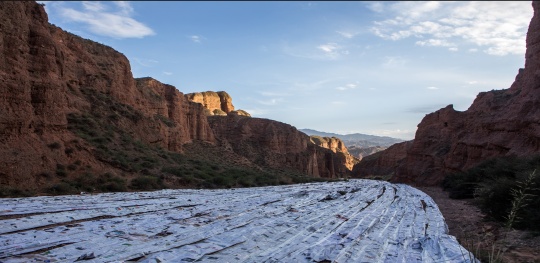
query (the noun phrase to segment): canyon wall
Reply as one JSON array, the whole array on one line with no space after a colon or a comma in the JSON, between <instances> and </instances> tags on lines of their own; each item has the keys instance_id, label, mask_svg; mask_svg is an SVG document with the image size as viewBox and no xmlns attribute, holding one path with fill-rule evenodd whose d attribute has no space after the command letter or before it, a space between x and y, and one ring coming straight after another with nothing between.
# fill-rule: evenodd
<instances>
[{"instance_id":1,"label":"canyon wall","mask_svg":"<svg viewBox=\"0 0 540 263\"><path fill-rule=\"evenodd\" d=\"M309 136L299 131L294 127L290 125L276 121L265 119L233 115L226 116L210 116L209 121L218 141L221 146L247 158L258 165L265 166L293 169L309 175L317 177L334 178L348 176L349 170L346 166L347 161L345 156L341 154L337 154L328 149L316 145L311 142Z\"/></svg>"},{"instance_id":2,"label":"canyon wall","mask_svg":"<svg viewBox=\"0 0 540 263\"><path fill-rule=\"evenodd\" d=\"M122 109L134 109L131 121L120 120L117 125L145 143L156 144L173 151L181 151L181 145L196 140L215 142L201 105L190 102L174 88L149 79L136 81L132 75L129 62L125 56L111 48L66 32L48 23L48 18L43 7L35 2L3 2L0 6L0 77L2 88L0 99L0 180L1 185L15 185L25 183L31 186L44 184L48 174L54 173L58 166L78 160L98 171L116 170L96 160L92 148L88 145L72 145L78 142L78 137L68 130L68 115L84 115L94 107L90 96L107 98L118 103ZM173 127L154 120L159 115L176 123ZM82 148L78 151L66 153L67 148ZM105 117L120 113L114 111L105 113Z\"/></svg>"},{"instance_id":3,"label":"canyon wall","mask_svg":"<svg viewBox=\"0 0 540 263\"><path fill-rule=\"evenodd\" d=\"M378 156L401 156L405 158L395 161L392 181L423 185L437 185L442 181L445 175L471 168L488 159L501 156L527 156L540 153L540 2L533 2L534 15L529 26L526 42L525 68L519 70L514 82L509 89L501 90L494 90L480 93L469 108L461 113L457 111L450 105L433 113L427 114L418 126L414 141L406 151L405 156L401 151L399 155L386 153L394 150L388 149ZM387 173L387 165L379 165L387 161L379 161L370 166L360 163L355 169L355 176L363 176L367 174Z\"/></svg>"},{"instance_id":4,"label":"canyon wall","mask_svg":"<svg viewBox=\"0 0 540 263\"><path fill-rule=\"evenodd\" d=\"M125 178L143 175L160 176L163 167L156 167L157 163L181 167L182 158L169 152L189 155L193 148L210 164L215 160L223 161L223 149L234 149L234 154L228 154L225 161L242 163L246 157L253 163L241 164L251 167L259 165L277 168L289 168L309 175L332 178L339 177L348 172L341 157L331 151L309 143L309 138L291 126L274 121L246 117L249 113L235 109L227 92L202 93L203 104L191 101L200 99L199 95L185 96L174 87L150 78L133 79L128 59L122 54L107 46L76 36L48 23L48 18L42 5L32 2L3 2L0 7L0 187L16 187L20 189L40 191L56 182L65 181L74 182L73 178L89 178L93 175L113 174ZM204 105L221 110L229 116L209 116L223 119L209 123L208 110Z\"/></svg>"}]
</instances>

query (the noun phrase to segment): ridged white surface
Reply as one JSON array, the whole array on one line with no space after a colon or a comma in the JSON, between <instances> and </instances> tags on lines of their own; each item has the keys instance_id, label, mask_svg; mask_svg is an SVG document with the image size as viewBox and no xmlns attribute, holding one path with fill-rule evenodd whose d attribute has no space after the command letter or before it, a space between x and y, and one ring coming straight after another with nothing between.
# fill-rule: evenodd
<instances>
[{"instance_id":1,"label":"ridged white surface","mask_svg":"<svg viewBox=\"0 0 540 263\"><path fill-rule=\"evenodd\" d=\"M284 186L225 190L167 190L152 192L0 199L0 216L26 215L15 219L0 220L0 262L72 262L85 255L93 254L96 258L79 261L87 262L182 262L384 262L471 262L468 252L460 246L454 237L447 234L447 227L437 206L429 196L411 186L368 180L351 180L347 182L305 184Z\"/></svg>"}]
</instances>

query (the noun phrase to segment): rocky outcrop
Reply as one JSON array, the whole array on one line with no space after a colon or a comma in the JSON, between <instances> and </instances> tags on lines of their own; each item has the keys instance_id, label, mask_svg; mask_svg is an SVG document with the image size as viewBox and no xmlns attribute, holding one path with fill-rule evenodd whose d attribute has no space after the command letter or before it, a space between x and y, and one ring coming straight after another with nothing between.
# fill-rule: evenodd
<instances>
[{"instance_id":1,"label":"rocky outcrop","mask_svg":"<svg viewBox=\"0 0 540 263\"><path fill-rule=\"evenodd\" d=\"M352 170L354 165L360 161L360 160L349 154L348 150L343 142L339 138L333 137L324 137L312 135L309 140L316 145L330 150L335 153L343 156L346 160L345 166L350 170Z\"/></svg>"},{"instance_id":2,"label":"rocky outcrop","mask_svg":"<svg viewBox=\"0 0 540 263\"><path fill-rule=\"evenodd\" d=\"M223 116L230 112L234 110L234 107L232 103L232 99L229 94L223 91L216 92L210 91L202 92L190 93L184 95L190 101L202 104L207 110L207 115L219 115Z\"/></svg>"},{"instance_id":3,"label":"rocky outcrop","mask_svg":"<svg viewBox=\"0 0 540 263\"><path fill-rule=\"evenodd\" d=\"M229 114L252 117L249 113L243 110L236 110L232 103L232 98L229 94L224 91L212 92L214 91L207 91L203 92L189 93L184 96L188 99L193 102L201 104L205 109L205 114L208 116L225 116Z\"/></svg>"},{"instance_id":4,"label":"rocky outcrop","mask_svg":"<svg viewBox=\"0 0 540 263\"><path fill-rule=\"evenodd\" d=\"M365 157L356 165L354 167L352 173L354 177L363 178L376 178L376 177L388 179L394 176L396 170L407 155L407 152L412 144L412 141L405 141L407 142L398 143L391 146L387 149Z\"/></svg>"},{"instance_id":5,"label":"rocky outcrop","mask_svg":"<svg viewBox=\"0 0 540 263\"><path fill-rule=\"evenodd\" d=\"M271 167L292 169L316 177L335 178L347 176L349 171L346 166L347 161L344 155L336 154L328 149L317 146L311 142L309 136L299 131L294 127L290 125L276 121L258 118L251 118L235 115L228 115L227 117L213 116L208 117L210 125L214 131L218 144L248 159L258 165Z\"/></svg>"},{"instance_id":6,"label":"rocky outcrop","mask_svg":"<svg viewBox=\"0 0 540 263\"><path fill-rule=\"evenodd\" d=\"M243 110L235 110L233 112L232 110L229 114L241 116L250 117L252 116L247 112Z\"/></svg>"},{"instance_id":7,"label":"rocky outcrop","mask_svg":"<svg viewBox=\"0 0 540 263\"><path fill-rule=\"evenodd\" d=\"M0 7L0 142L0 185L25 185L31 188L39 185L60 166L77 160L97 171L102 172L116 169L96 160L91 146L78 144L79 151L71 151L79 137L68 130L68 114L85 114L95 106L90 98L107 98L117 106L116 111L106 113L103 118L115 118L128 108L132 119L118 119L117 126L131 133L133 137L147 144L156 144L173 151L181 151L181 145L196 140L203 140L213 144L214 138L207 122L203 107L188 101L173 87L149 79L135 80L132 75L129 62L125 56L111 48L66 32L48 23L48 18L42 6L34 2L3 2ZM169 120L173 125L154 121L157 115Z\"/></svg>"},{"instance_id":8,"label":"rocky outcrop","mask_svg":"<svg viewBox=\"0 0 540 263\"><path fill-rule=\"evenodd\" d=\"M540 153L540 2L533 2L534 15L529 26L526 43L525 68L520 69L514 82L510 88L505 90L495 90L480 93L468 110L461 112L455 111L451 105L425 116L418 126L414 141L408 150L406 155L397 165L392 181L410 183L422 185L435 185L441 182L445 175L473 167L483 161L494 157L511 155L520 156L526 156ZM369 169L363 163L354 169L360 174L362 169Z\"/></svg>"}]
</instances>

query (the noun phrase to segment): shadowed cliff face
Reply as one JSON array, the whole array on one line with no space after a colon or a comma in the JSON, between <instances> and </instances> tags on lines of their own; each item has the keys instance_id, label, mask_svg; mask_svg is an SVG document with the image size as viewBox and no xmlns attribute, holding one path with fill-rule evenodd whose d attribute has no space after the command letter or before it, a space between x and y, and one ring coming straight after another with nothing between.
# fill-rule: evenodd
<instances>
[{"instance_id":1,"label":"shadowed cliff face","mask_svg":"<svg viewBox=\"0 0 540 263\"><path fill-rule=\"evenodd\" d=\"M254 118L233 115L229 115L225 117L219 116L210 116L209 121L218 141L219 145L249 159L251 161L258 165L293 169L315 177L336 178L348 175L349 171L346 166L347 161L345 156L341 154L337 154L328 149L316 145L311 142L309 136L299 131L293 126L283 123L266 119Z\"/></svg>"},{"instance_id":2,"label":"shadowed cliff face","mask_svg":"<svg viewBox=\"0 0 540 263\"><path fill-rule=\"evenodd\" d=\"M360 163L355 169L355 176L383 174L392 168L394 175L392 181L418 184L423 185L435 185L441 182L445 175L454 172L466 170L477 165L483 161L494 157L511 155L526 156L540 152L540 3L533 1L534 14L528 30L525 69L520 69L515 81L509 89L503 90L496 90L480 93L468 110L461 112L455 111L451 105L425 116L419 125L414 140L404 156L392 164L380 161L374 162L370 165ZM396 155L394 149L388 149L378 156Z\"/></svg>"}]
</instances>

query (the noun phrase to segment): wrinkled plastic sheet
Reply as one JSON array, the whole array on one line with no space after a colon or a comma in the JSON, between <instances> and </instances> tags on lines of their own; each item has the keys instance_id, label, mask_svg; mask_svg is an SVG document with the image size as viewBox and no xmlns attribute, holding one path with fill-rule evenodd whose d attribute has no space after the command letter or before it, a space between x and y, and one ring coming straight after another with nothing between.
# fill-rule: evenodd
<instances>
[{"instance_id":1,"label":"wrinkled plastic sheet","mask_svg":"<svg viewBox=\"0 0 540 263\"><path fill-rule=\"evenodd\" d=\"M212 262L475 262L474 257L449 234L443 217L434 201L424 193L410 186L370 180L351 180L346 182L304 184L284 186L218 190L164 190L156 192L89 194L67 196L0 199L0 262Z\"/></svg>"}]
</instances>

